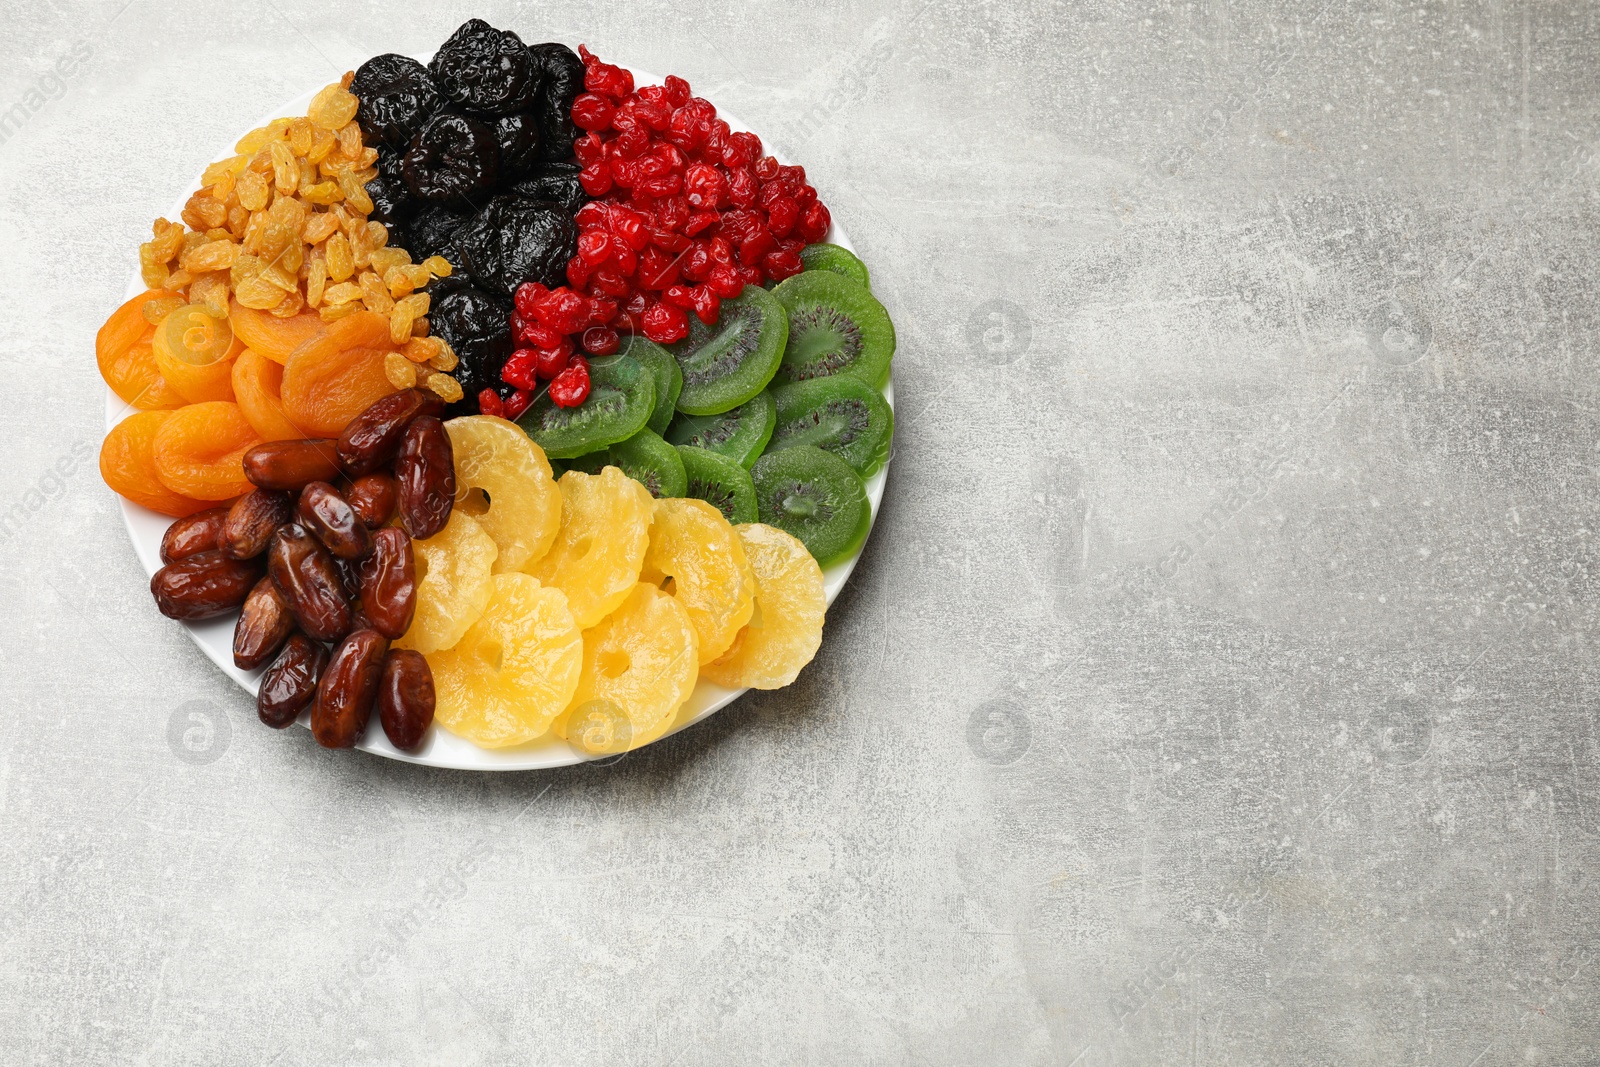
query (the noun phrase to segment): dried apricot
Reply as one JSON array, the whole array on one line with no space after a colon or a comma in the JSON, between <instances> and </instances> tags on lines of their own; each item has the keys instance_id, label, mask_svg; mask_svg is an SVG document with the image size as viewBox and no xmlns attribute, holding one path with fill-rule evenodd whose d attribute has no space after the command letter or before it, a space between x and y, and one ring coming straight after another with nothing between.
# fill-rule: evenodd
<instances>
[{"instance_id":1,"label":"dried apricot","mask_svg":"<svg viewBox=\"0 0 1600 1067\"><path fill-rule=\"evenodd\" d=\"M154 442L158 433L175 413L168 411L150 411L135 414L117 424L107 435L102 446L99 463L103 479L118 494L139 505L172 517L183 517L211 507L210 502L192 499L169 490L158 478L154 457Z\"/></svg>"},{"instance_id":2,"label":"dried apricot","mask_svg":"<svg viewBox=\"0 0 1600 1067\"><path fill-rule=\"evenodd\" d=\"M254 488L245 476L242 462L243 454L262 440L236 403L212 401L189 405L172 413L156 433L153 448L156 473L161 483L173 492L207 501L225 500L248 493Z\"/></svg>"},{"instance_id":3,"label":"dried apricot","mask_svg":"<svg viewBox=\"0 0 1600 1067\"><path fill-rule=\"evenodd\" d=\"M145 304L152 300L169 299L180 295L166 290L153 289L138 295L124 303L111 314L96 334L96 354L103 371L106 364L144 337L150 324L145 318L143 312Z\"/></svg>"},{"instance_id":4,"label":"dried apricot","mask_svg":"<svg viewBox=\"0 0 1600 1067\"><path fill-rule=\"evenodd\" d=\"M245 307L235 302L230 310L230 322L236 335L242 338L247 347L281 365L301 345L323 333L324 325L319 315L312 313L303 313L285 318Z\"/></svg>"},{"instance_id":5,"label":"dried apricot","mask_svg":"<svg viewBox=\"0 0 1600 1067\"><path fill-rule=\"evenodd\" d=\"M281 401L286 416L311 436L338 436L349 422L377 400L395 391L385 372L386 348L351 348L325 356L308 347L297 351L286 364L280 388Z\"/></svg>"},{"instance_id":6,"label":"dried apricot","mask_svg":"<svg viewBox=\"0 0 1600 1067\"><path fill-rule=\"evenodd\" d=\"M163 381L153 356L150 343L155 331L143 314L144 306L151 301L178 300L175 294L153 289L123 304L101 328L96 337L96 359L103 378L123 402L145 410L180 407L186 400Z\"/></svg>"},{"instance_id":7,"label":"dried apricot","mask_svg":"<svg viewBox=\"0 0 1600 1067\"><path fill-rule=\"evenodd\" d=\"M246 348L233 362L232 386L236 401L248 421L263 440L293 440L308 437L284 412L280 395L283 367L250 348Z\"/></svg>"},{"instance_id":8,"label":"dried apricot","mask_svg":"<svg viewBox=\"0 0 1600 1067\"><path fill-rule=\"evenodd\" d=\"M197 304L180 308L168 315L157 328L151 342L154 359L162 377L191 404L212 401L232 401L231 361L244 347L233 335L227 321L214 318Z\"/></svg>"},{"instance_id":9,"label":"dried apricot","mask_svg":"<svg viewBox=\"0 0 1600 1067\"><path fill-rule=\"evenodd\" d=\"M387 317L364 311L358 311L330 323L323 323L322 332L313 335L291 352L289 356L303 355L316 359L324 359L349 348L377 348L392 347L390 340L390 324Z\"/></svg>"}]
</instances>

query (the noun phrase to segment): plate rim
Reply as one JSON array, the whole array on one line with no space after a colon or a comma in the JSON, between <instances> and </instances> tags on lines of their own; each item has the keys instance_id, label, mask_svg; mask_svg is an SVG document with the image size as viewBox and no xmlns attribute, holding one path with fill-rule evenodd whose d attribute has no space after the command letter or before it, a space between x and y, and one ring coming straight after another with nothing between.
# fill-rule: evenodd
<instances>
[{"instance_id":1,"label":"plate rim","mask_svg":"<svg viewBox=\"0 0 1600 1067\"><path fill-rule=\"evenodd\" d=\"M700 677L686 707L706 692L710 700L686 718L680 708L679 719L657 739L621 755L589 755L550 733L523 745L497 749L483 748L436 725L430 730L421 752L413 753L395 749L376 723L371 723L355 750L409 764L455 770L484 771L538 771L585 764L613 762L649 747L706 719L741 698L749 689L725 689ZM231 633L234 623L232 614L217 620L178 623L203 654L231 680L254 698L264 669L246 672L235 667L231 658ZM151 577L161 565L158 554L160 533L150 531L158 523L163 531L173 520L116 495L125 529L140 564ZM871 509L868 533L854 555L824 570L825 598L829 609L847 584L876 526L893 451L865 486ZM239 135L287 115L303 114L320 86L278 106ZM124 402L107 386L106 431L139 410ZM203 167L176 199L172 217L179 215L186 199L200 188ZM827 240L855 252L844 227L835 219ZM662 84L662 79L640 68L627 67L638 85ZM136 268L123 300L131 299L148 289ZM719 107L718 114L735 131L750 131L750 127ZM894 409L893 367L881 393ZM763 140L764 148L784 165L790 160ZM212 159L219 160L234 154L232 141ZM300 726L309 728L309 710L296 720ZM432 53L420 53L412 57L426 64ZM449 739L438 753L440 737Z\"/></svg>"}]
</instances>

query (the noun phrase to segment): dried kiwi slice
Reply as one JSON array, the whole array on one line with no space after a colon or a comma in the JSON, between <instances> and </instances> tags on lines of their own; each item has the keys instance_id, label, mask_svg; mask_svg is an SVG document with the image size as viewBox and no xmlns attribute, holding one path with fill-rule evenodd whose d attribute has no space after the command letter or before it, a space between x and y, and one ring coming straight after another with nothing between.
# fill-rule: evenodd
<instances>
[{"instance_id":1,"label":"dried kiwi slice","mask_svg":"<svg viewBox=\"0 0 1600 1067\"><path fill-rule=\"evenodd\" d=\"M626 356L616 355L590 361L590 393L582 404L571 409L555 406L546 391L517 422L550 457L564 459L587 455L633 436L644 427L654 408L655 394L653 377L638 361Z\"/></svg>"},{"instance_id":2,"label":"dried kiwi slice","mask_svg":"<svg viewBox=\"0 0 1600 1067\"><path fill-rule=\"evenodd\" d=\"M683 462L687 478L687 487L683 495L709 503L720 510L731 524L757 522L758 512L755 487L750 475L741 465L722 455L694 446L678 446L677 450Z\"/></svg>"},{"instance_id":3,"label":"dried kiwi slice","mask_svg":"<svg viewBox=\"0 0 1600 1067\"><path fill-rule=\"evenodd\" d=\"M646 427L627 440L613 445L607 449L567 461L567 468L598 475L606 466L616 466L626 475L644 485L654 498L683 497L688 484L684 464L676 449Z\"/></svg>"},{"instance_id":4,"label":"dried kiwi slice","mask_svg":"<svg viewBox=\"0 0 1600 1067\"><path fill-rule=\"evenodd\" d=\"M880 390L887 381L895 346L894 328L885 309L864 286L840 274L820 270L803 272L781 283L772 293L788 314L789 329L786 348L777 378L781 384L847 373Z\"/></svg>"},{"instance_id":5,"label":"dried kiwi slice","mask_svg":"<svg viewBox=\"0 0 1600 1067\"><path fill-rule=\"evenodd\" d=\"M729 458L748 469L763 453L773 432L776 416L776 407L771 392L764 390L743 404L719 415L703 416L678 415L665 436L671 444L699 447Z\"/></svg>"},{"instance_id":6,"label":"dried kiwi slice","mask_svg":"<svg viewBox=\"0 0 1600 1067\"><path fill-rule=\"evenodd\" d=\"M847 558L859 548L870 529L871 509L861 479L847 462L835 454L808 444L766 453L751 470L760 522L780 528L800 540L822 568Z\"/></svg>"},{"instance_id":7,"label":"dried kiwi slice","mask_svg":"<svg viewBox=\"0 0 1600 1067\"><path fill-rule=\"evenodd\" d=\"M864 480L876 472L888 457L893 430L893 412L881 393L848 374L799 382L772 391L776 409L776 423L768 447L768 452L801 445L814 445L843 457Z\"/></svg>"},{"instance_id":8,"label":"dried kiwi slice","mask_svg":"<svg viewBox=\"0 0 1600 1067\"><path fill-rule=\"evenodd\" d=\"M683 376L676 359L667 350L639 335L626 335L619 353L638 360L653 376L656 390L655 408L646 425L658 435L665 435L675 413L675 407L683 385Z\"/></svg>"},{"instance_id":9,"label":"dried kiwi slice","mask_svg":"<svg viewBox=\"0 0 1600 1067\"><path fill-rule=\"evenodd\" d=\"M841 246L829 243L818 243L805 246L799 255L806 271L818 270L836 273L855 281L870 290L870 274L864 263L851 252Z\"/></svg>"},{"instance_id":10,"label":"dried kiwi slice","mask_svg":"<svg viewBox=\"0 0 1600 1067\"><path fill-rule=\"evenodd\" d=\"M690 335L670 347L683 374L683 387L677 401L677 410L692 415L720 414L748 401L766 387L780 367L788 337L788 319L774 295L756 286L747 286L738 297L721 302L719 324L708 328L694 315L689 316Z\"/></svg>"}]
</instances>

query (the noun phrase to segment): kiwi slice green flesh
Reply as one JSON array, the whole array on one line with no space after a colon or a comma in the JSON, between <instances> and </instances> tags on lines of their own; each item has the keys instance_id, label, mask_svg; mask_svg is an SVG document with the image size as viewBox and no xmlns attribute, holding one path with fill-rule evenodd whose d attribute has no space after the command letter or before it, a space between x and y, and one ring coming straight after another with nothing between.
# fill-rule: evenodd
<instances>
[{"instance_id":1,"label":"kiwi slice green flesh","mask_svg":"<svg viewBox=\"0 0 1600 1067\"><path fill-rule=\"evenodd\" d=\"M808 444L833 452L848 462L864 480L879 470L888 456L893 430L893 412L881 393L852 376L840 375L799 382L772 391L776 409L776 423L767 449L771 451Z\"/></svg>"},{"instance_id":2,"label":"kiwi slice green flesh","mask_svg":"<svg viewBox=\"0 0 1600 1067\"><path fill-rule=\"evenodd\" d=\"M607 449L568 461L568 468L598 475L606 466L616 466L626 475L644 485L655 498L684 497L687 483L684 465L676 449L646 427L627 440L613 445Z\"/></svg>"},{"instance_id":3,"label":"kiwi slice green flesh","mask_svg":"<svg viewBox=\"0 0 1600 1067\"><path fill-rule=\"evenodd\" d=\"M861 479L847 462L835 454L810 445L799 445L764 455L751 470L760 522L780 528L799 539L823 568L850 557L864 541L871 524L871 508Z\"/></svg>"},{"instance_id":4,"label":"kiwi slice green flesh","mask_svg":"<svg viewBox=\"0 0 1600 1067\"><path fill-rule=\"evenodd\" d=\"M671 444L698 447L717 453L733 460L748 469L763 453L773 432L776 416L776 408L771 392L764 390L743 404L719 415L705 416L678 415L665 436Z\"/></svg>"},{"instance_id":5,"label":"kiwi slice green flesh","mask_svg":"<svg viewBox=\"0 0 1600 1067\"><path fill-rule=\"evenodd\" d=\"M718 509L733 524L756 522L758 517L755 487L750 474L738 463L722 455L697 447L679 445L677 450L682 460L687 478L685 496L705 501Z\"/></svg>"},{"instance_id":6,"label":"kiwi slice green flesh","mask_svg":"<svg viewBox=\"0 0 1600 1067\"><path fill-rule=\"evenodd\" d=\"M766 387L780 367L788 337L788 319L774 295L757 286L746 286L739 297L722 301L717 326L707 327L695 315L689 315L689 336L670 347L682 371L683 385L677 400L677 410L692 415L716 415L745 403Z\"/></svg>"},{"instance_id":7,"label":"kiwi slice green flesh","mask_svg":"<svg viewBox=\"0 0 1600 1067\"><path fill-rule=\"evenodd\" d=\"M655 387L655 407L646 425L658 435L664 435L676 412L675 408L683 383L682 373L675 358L664 348L640 335L630 335L625 338L619 354L636 359L653 375Z\"/></svg>"},{"instance_id":8,"label":"kiwi slice green flesh","mask_svg":"<svg viewBox=\"0 0 1600 1067\"><path fill-rule=\"evenodd\" d=\"M546 391L517 422L551 458L564 459L586 455L633 436L643 427L654 410L655 398L654 379L641 363L627 356L615 355L590 361L590 393L581 405L564 409L555 405Z\"/></svg>"},{"instance_id":9,"label":"kiwi slice green flesh","mask_svg":"<svg viewBox=\"0 0 1600 1067\"><path fill-rule=\"evenodd\" d=\"M800 255L804 270L831 271L855 281L864 287L870 289L870 274L864 263L851 252L841 246L829 243L809 244L801 250Z\"/></svg>"},{"instance_id":10,"label":"kiwi slice green flesh","mask_svg":"<svg viewBox=\"0 0 1600 1067\"><path fill-rule=\"evenodd\" d=\"M864 286L840 274L821 270L804 272L781 283L772 293L788 314L787 344L777 379L782 384L842 374L854 375L878 390L887 382L896 341L893 325L883 306Z\"/></svg>"}]
</instances>

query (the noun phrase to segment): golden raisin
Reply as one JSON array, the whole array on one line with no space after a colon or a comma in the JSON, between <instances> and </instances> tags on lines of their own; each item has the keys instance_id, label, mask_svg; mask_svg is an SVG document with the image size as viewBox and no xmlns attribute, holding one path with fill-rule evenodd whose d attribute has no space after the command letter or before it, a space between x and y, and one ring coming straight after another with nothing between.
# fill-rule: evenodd
<instances>
[{"instance_id":1,"label":"golden raisin","mask_svg":"<svg viewBox=\"0 0 1600 1067\"><path fill-rule=\"evenodd\" d=\"M385 358L385 373L390 383L397 389L403 390L413 388L417 382L417 368L399 352L389 352Z\"/></svg>"}]
</instances>

